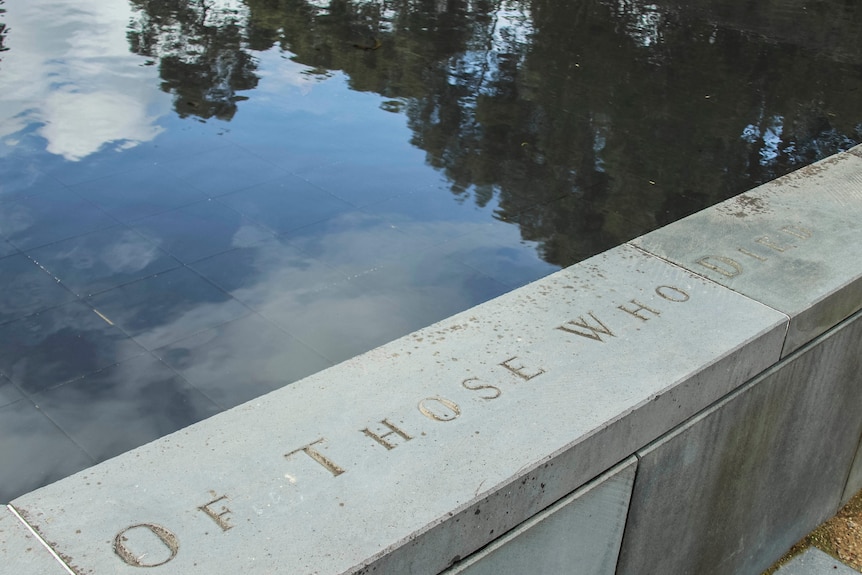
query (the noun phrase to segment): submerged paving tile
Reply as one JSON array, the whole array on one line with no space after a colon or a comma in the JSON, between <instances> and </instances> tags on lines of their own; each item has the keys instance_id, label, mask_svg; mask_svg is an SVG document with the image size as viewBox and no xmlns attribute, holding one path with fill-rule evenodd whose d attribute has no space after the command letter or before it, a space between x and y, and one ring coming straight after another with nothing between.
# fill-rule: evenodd
<instances>
[{"instance_id":1,"label":"submerged paving tile","mask_svg":"<svg viewBox=\"0 0 862 575\"><path fill-rule=\"evenodd\" d=\"M158 349L154 353L222 408L229 408L267 393L328 367L331 363L293 337L264 320L260 315L253 314L208 330Z\"/></svg>"},{"instance_id":2,"label":"submerged paving tile","mask_svg":"<svg viewBox=\"0 0 862 575\"><path fill-rule=\"evenodd\" d=\"M238 247L249 246L270 238L272 234L234 210L216 201L206 200L146 218L133 222L132 227L148 237L163 249L183 262L187 263Z\"/></svg>"},{"instance_id":3,"label":"submerged paving tile","mask_svg":"<svg viewBox=\"0 0 862 575\"><path fill-rule=\"evenodd\" d=\"M92 465L95 461L88 455L27 398L0 408L0 503L5 503L27 492L73 474Z\"/></svg>"},{"instance_id":4,"label":"submerged paving tile","mask_svg":"<svg viewBox=\"0 0 862 575\"><path fill-rule=\"evenodd\" d=\"M3 157L0 161L0 172L4 175L0 183L0 203L22 199L46 191L58 190L64 187L62 183L40 171L30 163L22 161L18 161Z\"/></svg>"},{"instance_id":5,"label":"submerged paving tile","mask_svg":"<svg viewBox=\"0 0 862 575\"><path fill-rule=\"evenodd\" d=\"M161 165L167 160L174 162L223 147L231 145L228 139L221 137L225 129L216 122L204 123L190 121L169 114L158 119L158 126L154 126L153 140L132 142L126 141L118 145L106 145L99 150L84 157L71 161L57 155L46 153L39 159L39 166L47 173L69 185L74 185L116 175ZM41 144L38 151L42 151Z\"/></svg>"},{"instance_id":6,"label":"submerged paving tile","mask_svg":"<svg viewBox=\"0 0 862 575\"><path fill-rule=\"evenodd\" d=\"M266 161L291 172L302 169L332 163L332 142L338 140L339 134L334 127L326 123L321 123L318 115L303 110L283 112L281 117L274 117L273 110L251 109L231 121L231 140L243 149ZM292 137L284 135L286 130L302 133L305 137ZM277 127L283 125L283 130ZM312 134L317 137L307 137ZM329 137L319 137L324 134Z\"/></svg>"},{"instance_id":7,"label":"submerged paving tile","mask_svg":"<svg viewBox=\"0 0 862 575\"><path fill-rule=\"evenodd\" d=\"M4 507L0 509L0 572L4 575L23 575L28 574L51 575L68 575L69 571L59 562L18 518L8 508Z\"/></svg>"},{"instance_id":8,"label":"submerged paving tile","mask_svg":"<svg viewBox=\"0 0 862 575\"><path fill-rule=\"evenodd\" d=\"M381 154L377 161L366 164L353 161L337 163L296 172L299 176L326 191L356 207L365 207L401 194L405 194L440 183L441 177L439 172L426 165L407 165L386 162Z\"/></svg>"},{"instance_id":9,"label":"submerged paving tile","mask_svg":"<svg viewBox=\"0 0 862 575\"><path fill-rule=\"evenodd\" d=\"M119 226L61 241L26 252L29 256L72 291L80 296L85 296L175 268L183 264L158 248L156 244L130 228Z\"/></svg>"},{"instance_id":10,"label":"submerged paving tile","mask_svg":"<svg viewBox=\"0 0 862 575\"><path fill-rule=\"evenodd\" d=\"M342 279L332 283L282 291L258 308L261 314L332 361L337 363L391 341L469 306L465 300L470 294L437 284L422 287L420 291L413 291L410 284L415 285L416 277L400 267L385 267L346 280ZM465 272L464 282L480 275L464 266L458 271ZM501 286L496 286L500 290L494 293L487 289L475 291L492 297L506 290ZM438 269L434 277L440 279L443 272L448 272L452 280L452 270ZM450 297L435 301L434 296Z\"/></svg>"},{"instance_id":11,"label":"submerged paving tile","mask_svg":"<svg viewBox=\"0 0 862 575\"><path fill-rule=\"evenodd\" d=\"M248 314L251 310L188 268L183 267L112 289L89 298L88 302L106 318L149 350L166 345L182 338Z\"/></svg>"},{"instance_id":12,"label":"submerged paving tile","mask_svg":"<svg viewBox=\"0 0 862 575\"><path fill-rule=\"evenodd\" d=\"M862 271L855 263L859 261L858 246L862 238L859 223L862 218L862 158L850 153L842 153L797 171L639 238L632 243L792 316L784 354L789 353L862 308Z\"/></svg>"},{"instance_id":13,"label":"submerged paving tile","mask_svg":"<svg viewBox=\"0 0 862 575\"><path fill-rule=\"evenodd\" d=\"M385 264L412 257L419 251L428 246L427 240L404 233L380 217L359 211L343 213L325 221L298 229L285 235L289 242L311 257L336 269L342 270L351 275L368 271Z\"/></svg>"},{"instance_id":14,"label":"submerged paving tile","mask_svg":"<svg viewBox=\"0 0 862 575\"><path fill-rule=\"evenodd\" d=\"M140 143L135 149L141 156L150 158L159 165L167 159L173 161L194 156L221 148L232 146L232 142L228 135L230 130L225 123L213 121L209 122L199 122L178 116L169 114L160 118L159 124L164 130L152 140Z\"/></svg>"},{"instance_id":15,"label":"submerged paving tile","mask_svg":"<svg viewBox=\"0 0 862 575\"><path fill-rule=\"evenodd\" d=\"M243 148L268 161L291 172L300 173L344 161L348 162L377 165L395 165L424 164L424 152L409 143L410 135L396 114L378 114L379 99L354 92L349 95L366 100L345 105L344 92L337 94L330 92L330 85L316 84L313 98L306 98L305 94L285 95L284 86L279 88L277 98L287 106L260 108L248 107L231 121L230 138Z\"/></svg>"},{"instance_id":16,"label":"submerged paving tile","mask_svg":"<svg viewBox=\"0 0 862 575\"><path fill-rule=\"evenodd\" d=\"M58 305L75 299L75 295L23 254L17 254L0 259L0 324L20 318L37 311Z\"/></svg>"},{"instance_id":17,"label":"submerged paving tile","mask_svg":"<svg viewBox=\"0 0 862 575\"><path fill-rule=\"evenodd\" d=\"M313 99L296 93L296 97L285 97L283 88L279 88L277 99L287 104L286 108L248 108L231 122L231 139L261 157L295 173L314 171L320 166L347 163L368 166L417 166L425 164L425 153L410 143L410 133L397 114L379 114L380 99L375 96L354 92L333 93L333 85L315 84ZM345 106L344 96L349 94L351 102Z\"/></svg>"},{"instance_id":18,"label":"submerged paving tile","mask_svg":"<svg viewBox=\"0 0 862 575\"><path fill-rule=\"evenodd\" d=\"M408 193L398 195L367 207L364 211L380 216L399 228L409 232L450 240L457 235L462 235L490 227L506 224L492 217L497 204L491 199L483 206L470 194L457 195L444 185L437 185L419 188ZM427 227L427 231L422 230Z\"/></svg>"},{"instance_id":19,"label":"submerged paving tile","mask_svg":"<svg viewBox=\"0 0 862 575\"><path fill-rule=\"evenodd\" d=\"M206 194L194 186L174 176L158 165L152 165L82 183L71 187L76 193L92 202L120 221L127 222L137 220L147 216L173 209L205 199Z\"/></svg>"},{"instance_id":20,"label":"submerged paving tile","mask_svg":"<svg viewBox=\"0 0 862 575\"><path fill-rule=\"evenodd\" d=\"M580 575L614 575L637 466L636 458L632 457L626 461L501 537L484 549L440 575L521 575L532 573L553 575L576 572Z\"/></svg>"},{"instance_id":21,"label":"submerged paving tile","mask_svg":"<svg viewBox=\"0 0 862 575\"><path fill-rule=\"evenodd\" d=\"M480 207L469 197L459 197L454 195L447 189L440 187L426 187L413 192L396 196L363 209L363 211L381 218L409 236L420 239L428 245L441 245L461 237L488 231L495 227L508 225L493 218L494 203Z\"/></svg>"},{"instance_id":22,"label":"submerged paving tile","mask_svg":"<svg viewBox=\"0 0 862 575\"><path fill-rule=\"evenodd\" d=\"M91 456L97 461L103 461L206 418L220 411L215 404L158 359L147 353L33 396L42 411Z\"/></svg>"},{"instance_id":23,"label":"submerged paving tile","mask_svg":"<svg viewBox=\"0 0 862 575\"><path fill-rule=\"evenodd\" d=\"M4 376L0 375L0 407L4 406L19 400L25 396L22 393L9 379Z\"/></svg>"},{"instance_id":24,"label":"submerged paving tile","mask_svg":"<svg viewBox=\"0 0 862 575\"><path fill-rule=\"evenodd\" d=\"M108 323L84 303L75 301L0 326L0 371L14 381L19 388L30 395L113 364L138 354L144 353L144 349L116 327Z\"/></svg>"},{"instance_id":25,"label":"submerged paving tile","mask_svg":"<svg viewBox=\"0 0 862 575\"><path fill-rule=\"evenodd\" d=\"M225 204L278 234L287 232L325 220L353 209L350 204L295 176L289 176L220 197L219 201Z\"/></svg>"},{"instance_id":26,"label":"submerged paving tile","mask_svg":"<svg viewBox=\"0 0 862 575\"><path fill-rule=\"evenodd\" d=\"M449 256L486 274L512 289L522 286L559 270L560 266L549 263L542 258L540 243L521 240L521 230L516 225L506 225L484 230L458 238L439 247Z\"/></svg>"},{"instance_id":27,"label":"submerged paving tile","mask_svg":"<svg viewBox=\"0 0 862 575\"><path fill-rule=\"evenodd\" d=\"M862 312L791 356L658 441L638 453L639 465L618 572L622 575L649 573L695 573L700 574L761 573L802 537L836 513L862 429L857 407L862 402L860 342L862 338Z\"/></svg>"},{"instance_id":28,"label":"submerged paving tile","mask_svg":"<svg viewBox=\"0 0 862 575\"><path fill-rule=\"evenodd\" d=\"M392 573L436 574L448 567L455 556L465 557L616 464L623 453L632 453L778 361L786 325L786 316L659 259L623 246L329 369L119 457L85 473L16 500L16 508L84 572L137 573L142 565L154 565L152 573L243 572ZM357 324L338 309L328 309L349 333Z\"/></svg>"},{"instance_id":29,"label":"submerged paving tile","mask_svg":"<svg viewBox=\"0 0 862 575\"><path fill-rule=\"evenodd\" d=\"M40 168L53 177L67 185L71 186L123 173L151 167L164 158L152 153L152 148L139 146L135 146L121 151L112 146L106 146L99 150L80 159L70 160L63 157L45 152L38 159Z\"/></svg>"},{"instance_id":30,"label":"submerged paving tile","mask_svg":"<svg viewBox=\"0 0 862 575\"><path fill-rule=\"evenodd\" d=\"M450 257L446 246L439 246L418 253L413 256L397 263L384 266L362 276L359 281L370 293L387 298L392 305L390 314L395 314L402 318L409 318L416 330L511 291L508 286L477 270Z\"/></svg>"},{"instance_id":31,"label":"submerged paving tile","mask_svg":"<svg viewBox=\"0 0 862 575\"><path fill-rule=\"evenodd\" d=\"M274 303L286 297L294 297L299 293L313 292L346 279L346 275L305 254L282 238L273 239L245 248L239 248L197 261L190 266L204 277L239 300L255 309Z\"/></svg>"},{"instance_id":32,"label":"submerged paving tile","mask_svg":"<svg viewBox=\"0 0 862 575\"><path fill-rule=\"evenodd\" d=\"M286 171L235 145L230 145L178 160L162 164L165 169L202 191L209 197L215 197L288 175Z\"/></svg>"},{"instance_id":33,"label":"submerged paving tile","mask_svg":"<svg viewBox=\"0 0 862 575\"><path fill-rule=\"evenodd\" d=\"M18 249L6 240L0 239L0 258L2 258L13 254L18 253Z\"/></svg>"},{"instance_id":34,"label":"submerged paving tile","mask_svg":"<svg viewBox=\"0 0 862 575\"><path fill-rule=\"evenodd\" d=\"M79 197L68 189L45 192L13 202L0 203L0 235L20 249L25 250L48 244L60 240L84 234L88 232L113 226L119 223L98 207Z\"/></svg>"}]
</instances>

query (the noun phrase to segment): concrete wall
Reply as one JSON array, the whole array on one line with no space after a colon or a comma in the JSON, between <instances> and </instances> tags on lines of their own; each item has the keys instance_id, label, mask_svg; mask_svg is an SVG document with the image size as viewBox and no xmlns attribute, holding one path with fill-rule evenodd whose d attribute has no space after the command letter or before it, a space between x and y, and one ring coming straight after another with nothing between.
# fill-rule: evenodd
<instances>
[{"instance_id":1,"label":"concrete wall","mask_svg":"<svg viewBox=\"0 0 862 575\"><path fill-rule=\"evenodd\" d=\"M757 573L838 507L861 482L862 299L862 146L742 195L306 379L15 500L0 518L0 573L50 572L41 562L71 573L385 573L389 574L578 573Z\"/></svg>"},{"instance_id":2,"label":"concrete wall","mask_svg":"<svg viewBox=\"0 0 862 575\"><path fill-rule=\"evenodd\" d=\"M838 509L862 430L862 348L862 314L856 314L852 319L808 345L659 440L637 452L639 463L618 574L664 573L689 574L714 573L760 573L815 526L830 518Z\"/></svg>"}]
</instances>

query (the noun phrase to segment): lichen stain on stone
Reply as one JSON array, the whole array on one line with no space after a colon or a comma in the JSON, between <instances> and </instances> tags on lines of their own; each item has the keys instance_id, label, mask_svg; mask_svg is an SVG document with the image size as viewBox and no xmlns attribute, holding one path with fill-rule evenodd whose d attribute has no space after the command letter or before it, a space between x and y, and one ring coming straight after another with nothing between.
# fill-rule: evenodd
<instances>
[{"instance_id":1,"label":"lichen stain on stone","mask_svg":"<svg viewBox=\"0 0 862 575\"><path fill-rule=\"evenodd\" d=\"M810 178L819 175L830 167L844 161L849 157L845 154L840 153L819 162L804 167L794 171L773 181L772 184L781 185L787 185L797 181Z\"/></svg>"},{"instance_id":2,"label":"lichen stain on stone","mask_svg":"<svg viewBox=\"0 0 862 575\"><path fill-rule=\"evenodd\" d=\"M731 216L739 218L744 218L749 216L765 214L769 212L767 203L763 198L741 194L726 204L719 207L719 211Z\"/></svg>"}]
</instances>

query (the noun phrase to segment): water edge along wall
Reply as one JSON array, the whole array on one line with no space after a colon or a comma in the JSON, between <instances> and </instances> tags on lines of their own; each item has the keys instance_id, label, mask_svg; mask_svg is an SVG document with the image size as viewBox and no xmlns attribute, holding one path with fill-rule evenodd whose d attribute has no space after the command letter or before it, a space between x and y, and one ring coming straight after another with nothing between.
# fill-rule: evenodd
<instances>
[{"instance_id":1,"label":"water edge along wall","mask_svg":"<svg viewBox=\"0 0 862 575\"><path fill-rule=\"evenodd\" d=\"M857 146L322 372L21 497L0 511L0 574L189 574L193 573L390 574L757 574L862 487L862 146Z\"/></svg>"}]
</instances>

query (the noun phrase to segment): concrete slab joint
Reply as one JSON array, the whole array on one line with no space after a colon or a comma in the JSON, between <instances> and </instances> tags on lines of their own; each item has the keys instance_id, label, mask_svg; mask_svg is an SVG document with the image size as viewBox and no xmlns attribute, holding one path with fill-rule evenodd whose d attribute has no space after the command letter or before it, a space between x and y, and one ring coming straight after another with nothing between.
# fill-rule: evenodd
<instances>
[{"instance_id":1,"label":"concrete slab joint","mask_svg":"<svg viewBox=\"0 0 862 575\"><path fill-rule=\"evenodd\" d=\"M20 518L10 506L4 506L0 511L0 573L21 574L37 573L47 575L75 575L50 548L44 544Z\"/></svg>"},{"instance_id":2,"label":"concrete slab joint","mask_svg":"<svg viewBox=\"0 0 862 575\"><path fill-rule=\"evenodd\" d=\"M675 531L650 518L676 519L656 505L687 497L686 489L715 480L720 487L706 492L714 504L730 492L751 509L778 498L762 470L775 469L774 457L819 446L810 459L842 480L823 482L825 491L799 497L812 507L791 527L757 523L779 542L838 504L862 428L842 407L859 401L853 371L860 346L859 321L845 321L862 308L862 268L857 257L862 213L862 157L858 148L785 177L305 379L17 499L12 506L79 574L184 573L211 572L432 575L525 572L516 557L547 561L548 574L574 558L592 573L613 573L617 565L648 565L641 552L646 534L662 540ZM743 464L753 486L747 500L718 458L741 442L751 449ZM21 549L27 534L8 531L0 515L0 550ZM750 553L719 546L737 559L714 556L713 565L754 565ZM807 432L843 436L828 448L807 440ZM608 543L588 545L589 533L565 538L587 525ZM782 490L812 470L790 466L793 473ZM681 529L700 527L699 516L687 518ZM639 572L686 573L657 567Z\"/></svg>"},{"instance_id":3,"label":"concrete slab joint","mask_svg":"<svg viewBox=\"0 0 862 575\"><path fill-rule=\"evenodd\" d=\"M783 356L788 354L862 308L862 270L858 256L859 224L862 219L862 159L858 146L849 152L841 153L799 170L634 240L632 244L783 312L792 317Z\"/></svg>"}]
</instances>

